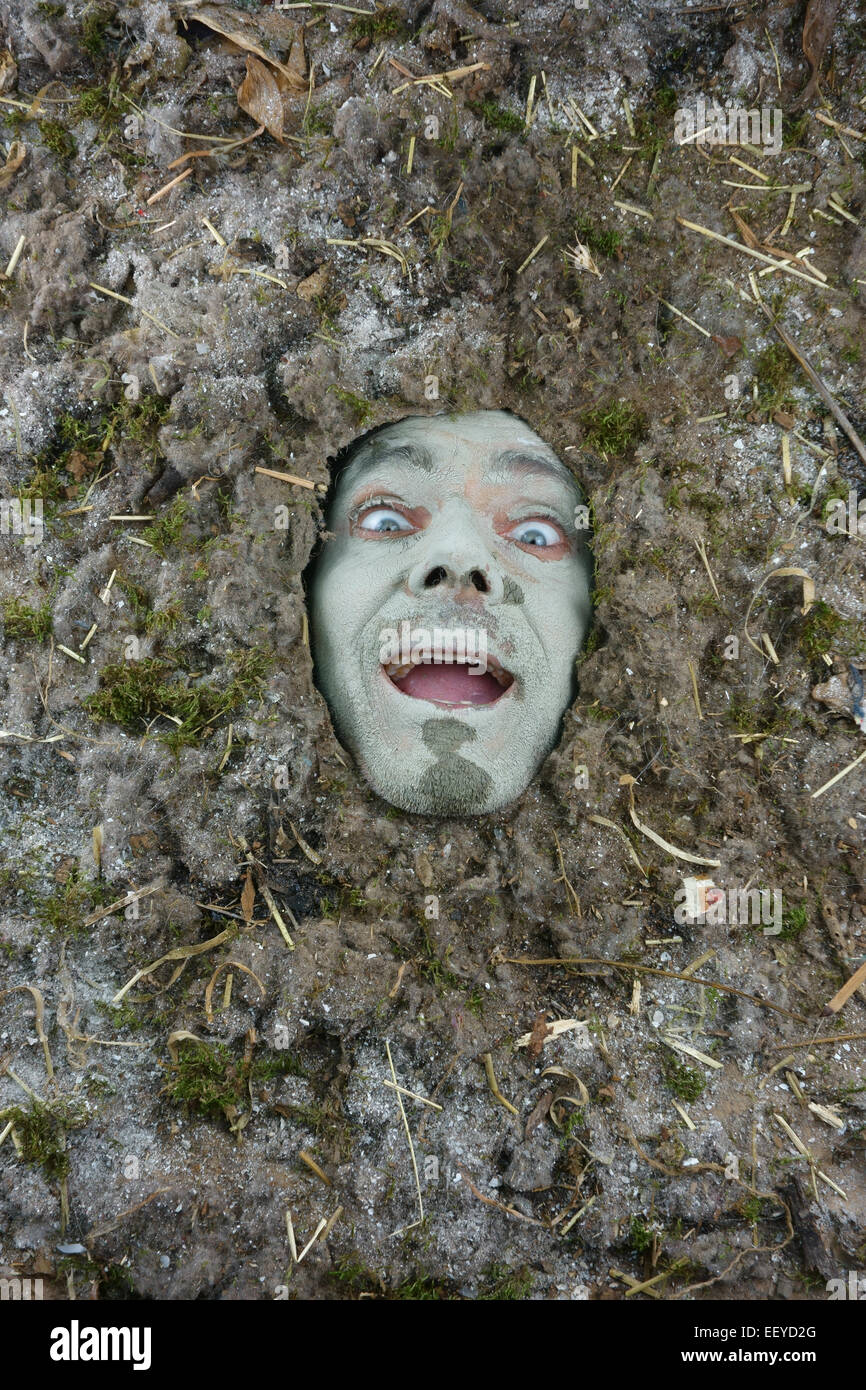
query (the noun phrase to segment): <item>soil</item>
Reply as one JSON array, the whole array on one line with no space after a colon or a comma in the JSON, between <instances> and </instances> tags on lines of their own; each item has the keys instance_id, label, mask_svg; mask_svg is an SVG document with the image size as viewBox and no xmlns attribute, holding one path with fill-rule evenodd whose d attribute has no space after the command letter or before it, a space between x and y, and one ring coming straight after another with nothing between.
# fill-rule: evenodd
<instances>
[{"instance_id":1,"label":"soil","mask_svg":"<svg viewBox=\"0 0 866 1390\"><path fill-rule=\"evenodd\" d=\"M630 1281L659 1280L637 1299L824 1299L829 1281L866 1266L864 991L823 1012L866 953L865 765L821 788L863 753L864 567L866 463L754 298L757 291L862 439L866 282L865 7L844 0L805 107L804 3L699 7L411 0L368 19L341 8L97 3L39 4L0 4L3 217L0 291L0 496L43 501L43 536L0 535L4 658L0 682L0 1274L43 1277L51 1297L624 1299ZM407 414L490 408L516 410L573 466L592 504L597 617L559 745L517 805L475 822L398 814L368 789L335 739L308 653L304 574L322 531L330 459L363 430ZM701 98L785 111L780 152L674 142L676 112ZM277 97L283 140L258 125L237 103L248 54L212 25L251 34L295 76ZM781 892L781 919L682 921L681 880L704 873L724 890ZM781 273L678 221L796 253L825 277ZM437 87L411 78L467 67ZM586 247L595 271L564 257Z\"/></svg>"}]
</instances>

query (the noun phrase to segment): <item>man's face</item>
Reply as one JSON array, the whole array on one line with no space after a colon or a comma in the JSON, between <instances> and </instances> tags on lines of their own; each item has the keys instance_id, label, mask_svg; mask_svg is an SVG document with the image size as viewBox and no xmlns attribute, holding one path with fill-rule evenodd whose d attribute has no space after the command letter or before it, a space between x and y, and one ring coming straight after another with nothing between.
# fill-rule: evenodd
<instances>
[{"instance_id":1,"label":"man's face","mask_svg":"<svg viewBox=\"0 0 866 1390\"><path fill-rule=\"evenodd\" d=\"M315 569L310 595L311 629L317 683L329 706L337 732L376 792L403 810L436 815L470 815L499 809L521 793L556 741L562 716L573 695L574 667L591 618L591 565L583 531L575 529L575 509L582 500L577 485L547 445L516 417L498 410L454 416L411 417L379 432L363 445L340 477L328 519L330 533Z\"/></svg>"}]
</instances>

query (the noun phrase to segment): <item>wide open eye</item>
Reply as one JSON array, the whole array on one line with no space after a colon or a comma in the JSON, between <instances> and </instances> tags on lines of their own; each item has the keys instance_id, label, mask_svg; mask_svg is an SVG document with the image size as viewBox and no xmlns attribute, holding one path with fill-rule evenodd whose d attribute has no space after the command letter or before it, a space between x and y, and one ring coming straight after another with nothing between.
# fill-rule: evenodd
<instances>
[{"instance_id":1,"label":"wide open eye","mask_svg":"<svg viewBox=\"0 0 866 1390\"><path fill-rule=\"evenodd\" d=\"M544 548L561 544L564 538L559 528L547 521L538 518L534 518L519 523L507 533L508 537L523 545Z\"/></svg>"},{"instance_id":2,"label":"wide open eye","mask_svg":"<svg viewBox=\"0 0 866 1390\"><path fill-rule=\"evenodd\" d=\"M399 512L391 508L379 506L371 509L362 515L357 524L359 529L381 534L396 533L408 533L415 529L409 520Z\"/></svg>"}]
</instances>

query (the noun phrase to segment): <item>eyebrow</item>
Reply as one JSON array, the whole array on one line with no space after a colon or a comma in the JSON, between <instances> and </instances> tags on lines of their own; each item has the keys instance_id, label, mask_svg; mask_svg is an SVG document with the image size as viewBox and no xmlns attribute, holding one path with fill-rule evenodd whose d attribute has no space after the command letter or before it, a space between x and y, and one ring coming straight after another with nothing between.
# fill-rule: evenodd
<instances>
[{"instance_id":1,"label":"eyebrow","mask_svg":"<svg viewBox=\"0 0 866 1390\"><path fill-rule=\"evenodd\" d=\"M367 474L389 463L413 466L421 470L432 473L435 469L435 463L431 451L421 445L394 445L384 442L378 443L374 442L356 459L349 464L347 470L356 469L354 485L361 481Z\"/></svg>"},{"instance_id":2,"label":"eyebrow","mask_svg":"<svg viewBox=\"0 0 866 1390\"><path fill-rule=\"evenodd\" d=\"M565 466L557 460L545 455L530 453L518 450L507 450L498 454L491 463L491 472L501 475L511 471L523 473L541 473L553 478L559 482L567 482L576 487L576 481Z\"/></svg>"}]
</instances>

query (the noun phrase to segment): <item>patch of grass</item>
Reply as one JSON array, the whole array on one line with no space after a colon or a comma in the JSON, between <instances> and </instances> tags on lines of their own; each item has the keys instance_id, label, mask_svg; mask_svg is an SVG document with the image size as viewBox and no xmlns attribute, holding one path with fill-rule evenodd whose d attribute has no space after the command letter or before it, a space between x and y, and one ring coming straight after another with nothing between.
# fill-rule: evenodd
<instances>
[{"instance_id":1,"label":"patch of grass","mask_svg":"<svg viewBox=\"0 0 866 1390\"><path fill-rule=\"evenodd\" d=\"M63 1098L49 1103L33 1100L28 1109L16 1106L0 1111L0 1126L10 1122L21 1145L21 1156L25 1162L40 1167L49 1180L62 1180L67 1176L69 1169L69 1158L66 1146L66 1137L69 1130L80 1127L87 1121L86 1110L80 1105Z\"/></svg>"},{"instance_id":2,"label":"patch of grass","mask_svg":"<svg viewBox=\"0 0 866 1390\"><path fill-rule=\"evenodd\" d=\"M703 1075L694 1069L679 1063L674 1058L664 1057L663 1068L666 1083L671 1091L682 1100L693 1102L698 1100L705 1089L706 1081Z\"/></svg>"},{"instance_id":3,"label":"patch of grass","mask_svg":"<svg viewBox=\"0 0 866 1390\"><path fill-rule=\"evenodd\" d=\"M4 631L7 639L20 638L30 638L40 641L46 640L53 630L53 621L50 600L46 600L38 609L31 608L22 598L7 599L2 603Z\"/></svg>"},{"instance_id":4,"label":"patch of grass","mask_svg":"<svg viewBox=\"0 0 866 1390\"><path fill-rule=\"evenodd\" d=\"M521 133L525 127L525 121L523 117L501 106L493 99L488 97L480 100L468 101L467 106L472 112L483 120L486 125L495 130L510 133Z\"/></svg>"},{"instance_id":5,"label":"patch of grass","mask_svg":"<svg viewBox=\"0 0 866 1390\"><path fill-rule=\"evenodd\" d=\"M631 402L615 400L583 412L580 419L585 435L585 443L597 452L619 456L626 454L639 440L645 429L645 420L642 414Z\"/></svg>"}]
</instances>

